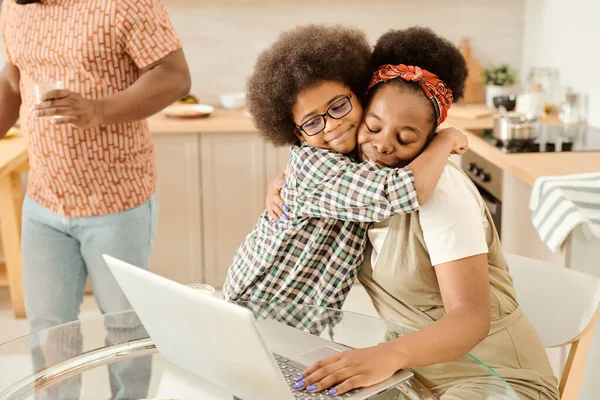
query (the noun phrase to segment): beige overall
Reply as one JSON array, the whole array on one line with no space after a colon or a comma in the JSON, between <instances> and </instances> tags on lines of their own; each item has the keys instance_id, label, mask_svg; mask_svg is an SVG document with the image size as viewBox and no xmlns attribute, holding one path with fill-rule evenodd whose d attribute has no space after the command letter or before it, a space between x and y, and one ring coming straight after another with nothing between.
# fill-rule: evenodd
<instances>
[{"instance_id":1,"label":"beige overall","mask_svg":"<svg viewBox=\"0 0 600 400\"><path fill-rule=\"evenodd\" d=\"M442 317L445 312L434 268L431 263L418 216L416 212L411 214L399 215L392 218L388 233L374 270L371 265L371 246L367 251L359 279L366 289L380 315L384 318L421 329ZM546 354L536 332L517 304L512 282L497 233L493 228L493 236L488 244L489 252L488 257L490 288L491 314L492 321L489 335L470 352L488 365L508 382L522 399L558 399L557 380L552 371ZM492 387L498 380L492 378L490 373L483 374L484 368L465 356L456 361L414 369L416 375L436 396L446 400L486 399L490 393L499 393ZM488 209L486 213L490 226L494 226Z\"/></svg>"}]
</instances>

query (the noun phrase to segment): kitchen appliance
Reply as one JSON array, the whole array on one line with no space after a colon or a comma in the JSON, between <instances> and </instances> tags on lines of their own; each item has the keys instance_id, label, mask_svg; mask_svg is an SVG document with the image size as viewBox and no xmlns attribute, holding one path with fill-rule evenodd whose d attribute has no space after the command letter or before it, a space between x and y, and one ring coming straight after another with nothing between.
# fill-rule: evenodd
<instances>
[{"instance_id":1,"label":"kitchen appliance","mask_svg":"<svg viewBox=\"0 0 600 400\"><path fill-rule=\"evenodd\" d=\"M493 222L501 239L502 198L502 187L503 173L501 169L476 153L471 151L466 153L462 157L462 168L475 185L482 197L492 217Z\"/></svg>"},{"instance_id":2,"label":"kitchen appliance","mask_svg":"<svg viewBox=\"0 0 600 400\"><path fill-rule=\"evenodd\" d=\"M529 140L534 137L535 131L538 126L540 118L536 116L528 116L514 112L504 112L494 116L494 125L493 136L498 140L505 142L516 140Z\"/></svg>"},{"instance_id":3,"label":"kitchen appliance","mask_svg":"<svg viewBox=\"0 0 600 400\"><path fill-rule=\"evenodd\" d=\"M471 130L470 131L506 153L540 153L563 152L569 151L573 152L590 151L600 152L600 129L584 125L571 126L555 125L538 125L532 132L532 137L528 139L499 140L496 136L493 129Z\"/></svg>"}]
</instances>

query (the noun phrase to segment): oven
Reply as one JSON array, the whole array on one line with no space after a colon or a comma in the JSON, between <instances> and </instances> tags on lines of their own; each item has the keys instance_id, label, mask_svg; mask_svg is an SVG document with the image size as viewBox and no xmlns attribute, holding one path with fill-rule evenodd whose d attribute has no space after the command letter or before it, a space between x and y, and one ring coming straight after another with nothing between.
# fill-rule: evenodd
<instances>
[{"instance_id":1,"label":"oven","mask_svg":"<svg viewBox=\"0 0 600 400\"><path fill-rule=\"evenodd\" d=\"M474 152L470 151L462 156L462 168L476 186L491 214L495 227L501 239L502 201L502 184L503 174L502 170Z\"/></svg>"}]
</instances>

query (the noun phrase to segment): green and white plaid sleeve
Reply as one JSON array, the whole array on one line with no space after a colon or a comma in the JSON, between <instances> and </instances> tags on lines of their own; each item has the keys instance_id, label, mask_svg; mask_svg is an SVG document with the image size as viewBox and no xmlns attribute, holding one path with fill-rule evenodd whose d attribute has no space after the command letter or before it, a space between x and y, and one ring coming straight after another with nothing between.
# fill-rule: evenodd
<instances>
[{"instance_id":1,"label":"green and white plaid sleeve","mask_svg":"<svg viewBox=\"0 0 600 400\"><path fill-rule=\"evenodd\" d=\"M290 168L287 180L288 190L295 200L291 212L291 216L303 216L361 222L372 222L381 221L394 215L416 211L419 207L412 171L407 167L400 169L382 168L370 161L358 163L341 154L322 149L306 146L294 146L291 151ZM285 201L285 189L282 193Z\"/></svg>"}]
</instances>

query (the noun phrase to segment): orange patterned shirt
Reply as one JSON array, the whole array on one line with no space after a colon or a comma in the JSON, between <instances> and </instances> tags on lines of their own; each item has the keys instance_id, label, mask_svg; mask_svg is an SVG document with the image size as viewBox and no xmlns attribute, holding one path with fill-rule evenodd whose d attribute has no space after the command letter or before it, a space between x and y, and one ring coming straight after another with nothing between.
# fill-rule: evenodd
<instances>
[{"instance_id":1,"label":"orange patterned shirt","mask_svg":"<svg viewBox=\"0 0 600 400\"><path fill-rule=\"evenodd\" d=\"M102 215L129 210L146 202L156 190L155 155L146 120L98 127L91 129L79 129L71 125L54 126L49 119L33 117L32 109L34 104L33 83L62 81L66 89L90 99L99 99L127 89L139 78L141 69L157 61L182 46L160 0L44 0L41 4L18 5L12 0L4 0L0 20L7 61L17 66L20 72L20 86L22 101L20 117L22 131L28 143L30 169L27 192L31 198L50 211L63 216L76 217Z\"/></svg>"}]
</instances>

